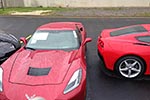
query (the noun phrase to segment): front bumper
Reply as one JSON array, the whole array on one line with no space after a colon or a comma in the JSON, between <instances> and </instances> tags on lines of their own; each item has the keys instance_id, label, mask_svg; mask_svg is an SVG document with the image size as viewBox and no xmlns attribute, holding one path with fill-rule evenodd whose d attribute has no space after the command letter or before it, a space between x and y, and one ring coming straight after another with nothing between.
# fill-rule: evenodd
<instances>
[{"instance_id":1,"label":"front bumper","mask_svg":"<svg viewBox=\"0 0 150 100\"><path fill-rule=\"evenodd\" d=\"M61 96L56 98L55 97L52 97L52 99L49 99L49 98L48 99L43 97L45 100L85 100L85 91L80 91L80 92L72 96L72 97L71 96L68 96L68 97L67 96L68 94L65 95L64 96ZM17 97L13 97L12 99L10 98L8 99L4 92L0 93L0 100L14 100L15 99L15 100L27 100L27 97L24 95L24 97L22 97L20 96L20 97L18 96ZM35 95L35 98L37 98L37 97L42 97L42 96L37 95L37 96ZM33 95L28 95L30 99L34 94ZM14 94L12 94L13 96ZM37 94L39 94L37 93ZM20 98L22 98L20 99ZM61 98L62 97L62 98Z\"/></svg>"},{"instance_id":2,"label":"front bumper","mask_svg":"<svg viewBox=\"0 0 150 100\"><path fill-rule=\"evenodd\" d=\"M41 91L36 88L35 89L33 85L33 89L28 90L24 89L26 88L22 89L19 88L18 90L20 91L15 92L17 91L12 91L15 89L11 88L9 92L9 89L7 90L8 92L4 93L6 92L1 92L0 95L0 100L29 100L26 98L30 97L28 98L32 98L32 96L35 98L40 97L44 98L46 100L85 100L85 85L83 86L81 86L77 88L73 91L70 92L66 94L61 93L61 92L59 93L53 90L54 91L50 91L48 92L49 89L46 88L45 91ZM18 88L17 86L16 88ZM53 93L54 92L56 93Z\"/></svg>"},{"instance_id":3,"label":"front bumper","mask_svg":"<svg viewBox=\"0 0 150 100\"><path fill-rule=\"evenodd\" d=\"M71 91L66 94L63 94L64 86L60 85L50 85L36 86L32 86L20 84L21 85L17 84L13 84L8 82L4 86L3 92L0 92L0 100L28 100L27 98L29 97L30 99L33 95L36 99L36 97L42 97L46 100L84 100L85 98L86 82L86 80L84 80L78 87Z\"/></svg>"},{"instance_id":4,"label":"front bumper","mask_svg":"<svg viewBox=\"0 0 150 100\"><path fill-rule=\"evenodd\" d=\"M0 95L0 100L10 100L5 96L4 92L1 92Z\"/></svg>"}]
</instances>

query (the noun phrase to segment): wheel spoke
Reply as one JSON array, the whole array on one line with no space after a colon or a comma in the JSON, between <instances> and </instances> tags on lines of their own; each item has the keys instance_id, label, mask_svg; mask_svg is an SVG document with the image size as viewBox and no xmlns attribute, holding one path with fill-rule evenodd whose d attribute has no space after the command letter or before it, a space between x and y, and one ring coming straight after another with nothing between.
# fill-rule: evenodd
<instances>
[{"instance_id":1,"label":"wheel spoke","mask_svg":"<svg viewBox=\"0 0 150 100\"><path fill-rule=\"evenodd\" d=\"M133 71L140 72L140 70L135 68L130 69Z\"/></svg>"},{"instance_id":2,"label":"wheel spoke","mask_svg":"<svg viewBox=\"0 0 150 100\"><path fill-rule=\"evenodd\" d=\"M130 66L134 67L138 62L136 61Z\"/></svg>"},{"instance_id":3,"label":"wheel spoke","mask_svg":"<svg viewBox=\"0 0 150 100\"><path fill-rule=\"evenodd\" d=\"M127 71L129 69L126 67L124 68L120 68L121 71Z\"/></svg>"},{"instance_id":4,"label":"wheel spoke","mask_svg":"<svg viewBox=\"0 0 150 100\"><path fill-rule=\"evenodd\" d=\"M128 62L126 61L124 61L125 65L128 66L129 66Z\"/></svg>"},{"instance_id":5,"label":"wheel spoke","mask_svg":"<svg viewBox=\"0 0 150 100\"><path fill-rule=\"evenodd\" d=\"M132 76L131 75L131 70L128 70L128 77Z\"/></svg>"}]
</instances>

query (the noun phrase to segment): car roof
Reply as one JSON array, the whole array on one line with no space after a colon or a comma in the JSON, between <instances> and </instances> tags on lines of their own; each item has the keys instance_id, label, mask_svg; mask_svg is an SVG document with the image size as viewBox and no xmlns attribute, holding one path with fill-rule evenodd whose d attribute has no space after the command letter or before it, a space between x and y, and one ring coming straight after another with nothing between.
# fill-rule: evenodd
<instances>
[{"instance_id":1,"label":"car roof","mask_svg":"<svg viewBox=\"0 0 150 100\"><path fill-rule=\"evenodd\" d=\"M41 26L36 30L76 30L76 25L78 24L82 24L78 22L54 22L52 23L45 24Z\"/></svg>"}]
</instances>

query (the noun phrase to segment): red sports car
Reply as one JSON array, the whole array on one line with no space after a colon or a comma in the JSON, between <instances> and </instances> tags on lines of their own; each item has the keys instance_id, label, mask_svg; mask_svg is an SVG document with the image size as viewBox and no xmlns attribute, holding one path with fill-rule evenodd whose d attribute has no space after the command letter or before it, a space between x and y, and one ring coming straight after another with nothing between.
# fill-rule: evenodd
<instances>
[{"instance_id":1,"label":"red sports car","mask_svg":"<svg viewBox=\"0 0 150 100\"><path fill-rule=\"evenodd\" d=\"M99 57L102 58L105 64L105 69L109 69L107 71L115 73L115 75L121 76L121 77L129 79L138 78L145 75L149 75L150 73L150 24L143 24L139 25L136 25L119 28L113 29L104 29L101 33L98 38L97 44Z\"/></svg>"},{"instance_id":2,"label":"red sports car","mask_svg":"<svg viewBox=\"0 0 150 100\"><path fill-rule=\"evenodd\" d=\"M78 22L56 22L54 23L50 23L40 26L35 32L28 42L25 38L21 38L21 39L25 45L20 49L1 65L0 70L0 100L38 100L84 100L85 96L86 84L86 74L85 51L85 44L91 41L91 38L86 38L86 33L84 28L82 24Z\"/></svg>"}]
</instances>

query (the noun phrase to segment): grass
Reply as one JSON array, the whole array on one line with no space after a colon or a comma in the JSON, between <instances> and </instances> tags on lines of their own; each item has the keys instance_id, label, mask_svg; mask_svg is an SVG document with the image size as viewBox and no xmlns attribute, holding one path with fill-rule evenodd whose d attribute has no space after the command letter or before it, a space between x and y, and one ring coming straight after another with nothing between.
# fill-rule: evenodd
<instances>
[{"instance_id":1,"label":"grass","mask_svg":"<svg viewBox=\"0 0 150 100\"><path fill-rule=\"evenodd\" d=\"M0 15L8 15L12 13L13 12L30 12L38 10L52 10L52 12L63 11L69 10L69 8L53 7L18 7L16 8L4 8L4 10L2 9L0 9Z\"/></svg>"},{"instance_id":2,"label":"grass","mask_svg":"<svg viewBox=\"0 0 150 100\"><path fill-rule=\"evenodd\" d=\"M4 10L0 8L0 15L9 15L13 12L30 12L40 10L51 10L47 12L43 12L40 14L47 15L53 15L60 16L62 15L58 13L60 12L64 12L69 11L68 13L70 14L75 11L79 11L82 10L80 11L88 10L90 13L90 9L94 9L99 10L106 11L106 13L109 11L114 12L114 13L118 11L122 11L131 10L129 9L131 8L127 9L123 7L111 7L95 8L71 8L55 7L18 7L14 8L5 8ZM126 15L117 16L119 15L115 15L113 16L122 17L130 17L128 16L133 17L150 17L150 13L149 11L146 11L142 12L138 12L132 15L124 14ZM107 17L112 17L111 15ZM132 11L132 8L131 9Z\"/></svg>"},{"instance_id":3,"label":"grass","mask_svg":"<svg viewBox=\"0 0 150 100\"><path fill-rule=\"evenodd\" d=\"M122 7L105 7L101 9L108 11L106 10L111 11L117 11L125 9Z\"/></svg>"},{"instance_id":4,"label":"grass","mask_svg":"<svg viewBox=\"0 0 150 100\"><path fill-rule=\"evenodd\" d=\"M150 17L150 11L149 13L147 12L143 13L142 13L135 15L137 16Z\"/></svg>"}]
</instances>

